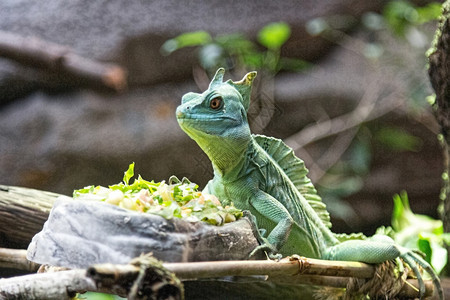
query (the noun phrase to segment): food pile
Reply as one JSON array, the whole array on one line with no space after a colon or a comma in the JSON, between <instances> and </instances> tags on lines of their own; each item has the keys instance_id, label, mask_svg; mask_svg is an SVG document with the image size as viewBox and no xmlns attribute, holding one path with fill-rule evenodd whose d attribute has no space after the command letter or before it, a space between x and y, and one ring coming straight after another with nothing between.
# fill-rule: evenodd
<instances>
[{"instance_id":1,"label":"food pile","mask_svg":"<svg viewBox=\"0 0 450 300\"><path fill-rule=\"evenodd\" d=\"M98 186L88 186L82 189L75 190L72 197L77 200L92 200L101 201L127 209L144 213L156 214L165 218L170 219L174 217L181 218L187 221L194 222L201 221L218 226L237 220L243 215L242 211L234 207L233 204L223 207L217 197L198 191L198 186L185 178L181 180L174 176L169 179L168 184L164 181L158 182L144 180L140 175L135 179L133 183L129 184L130 180L134 175L134 163L132 163L124 174L123 182L108 187Z\"/></svg>"}]
</instances>

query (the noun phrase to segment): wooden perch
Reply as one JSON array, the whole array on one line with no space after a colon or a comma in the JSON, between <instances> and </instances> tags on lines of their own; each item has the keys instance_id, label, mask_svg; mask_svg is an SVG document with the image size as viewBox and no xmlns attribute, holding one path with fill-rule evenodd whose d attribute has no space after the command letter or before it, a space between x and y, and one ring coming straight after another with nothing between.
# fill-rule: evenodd
<instances>
[{"instance_id":1,"label":"wooden perch","mask_svg":"<svg viewBox=\"0 0 450 300\"><path fill-rule=\"evenodd\" d=\"M329 261L300 257L296 256L285 258L278 262L269 260L251 261L223 261L179 263L160 263L149 255L135 258L127 265L100 264L91 266L86 270L71 270L54 273L37 274L0 280L0 296L16 296L19 291L22 297L29 299L40 299L35 297L39 291L50 290L55 294L47 295L46 299L65 299L77 291L101 291L126 296L133 292L131 287L135 285L140 275L152 279L149 285L155 285L155 281L159 282L158 287L161 294L164 286L167 291L181 291L180 285L171 273L175 274L181 281L218 278L228 276L244 276L267 275L269 281L290 285L307 284L345 288L349 281L350 277L368 279L374 276L375 266L357 262ZM408 280L408 284L404 285L400 295L404 297L412 297L417 296L417 291L410 287L417 286L417 280ZM432 282L426 282L427 295L431 294L433 290ZM16 256L26 260L21 251ZM2 260L0 256L0 265Z\"/></svg>"},{"instance_id":2,"label":"wooden perch","mask_svg":"<svg viewBox=\"0 0 450 300\"><path fill-rule=\"evenodd\" d=\"M41 230L44 223L47 219L54 202L60 195L55 193L20 187L0 185L0 247L8 247L27 248L33 236Z\"/></svg>"},{"instance_id":3,"label":"wooden perch","mask_svg":"<svg viewBox=\"0 0 450 300\"><path fill-rule=\"evenodd\" d=\"M126 86L126 71L121 67L114 64L101 62L82 57L72 52L69 48L34 38L22 37L8 32L0 31L0 57L4 57L17 62L23 65L38 68L54 75L58 75L54 79L62 79L67 80L72 84L77 86L82 85L87 85L93 87L100 87L115 91L122 91Z\"/></svg>"}]
</instances>

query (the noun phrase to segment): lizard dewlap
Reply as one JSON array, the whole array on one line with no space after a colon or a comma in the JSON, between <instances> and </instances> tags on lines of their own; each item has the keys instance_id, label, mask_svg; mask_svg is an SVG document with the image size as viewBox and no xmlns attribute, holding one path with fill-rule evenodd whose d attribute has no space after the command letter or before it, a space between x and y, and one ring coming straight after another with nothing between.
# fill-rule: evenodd
<instances>
[{"instance_id":1,"label":"lizard dewlap","mask_svg":"<svg viewBox=\"0 0 450 300\"><path fill-rule=\"evenodd\" d=\"M181 218L187 221L194 222L201 221L217 226L234 221L242 216L242 211L235 208L232 204L223 207L217 197L209 194L198 191L198 186L185 178L180 180L174 176L170 178L168 184L164 181L158 182L144 180L141 176L137 177L131 185L129 181L134 174L134 164L131 164L125 173L123 182L118 184L107 187L99 186L89 186L82 189L75 190L72 197L77 200L92 200L101 201L127 209L161 216L167 219L175 218Z\"/></svg>"}]
</instances>

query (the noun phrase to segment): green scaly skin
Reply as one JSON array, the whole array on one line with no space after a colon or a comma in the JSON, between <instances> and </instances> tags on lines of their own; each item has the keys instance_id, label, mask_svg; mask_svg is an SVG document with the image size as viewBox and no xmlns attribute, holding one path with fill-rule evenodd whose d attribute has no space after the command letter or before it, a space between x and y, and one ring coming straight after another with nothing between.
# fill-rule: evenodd
<instances>
[{"instance_id":1,"label":"green scaly skin","mask_svg":"<svg viewBox=\"0 0 450 300\"><path fill-rule=\"evenodd\" d=\"M364 240L349 240L340 242L331 231L327 213L308 177L302 161L294 156L293 151L280 140L251 134L247 118L247 111L249 106L252 82L257 72L250 72L239 82L227 81L223 83L224 69L219 69L207 90L201 94L189 93L183 96L181 105L177 108L176 115L181 128L202 148L212 162L215 177L205 186L205 191L215 195L225 204L233 202L237 208L250 211L255 218L258 226L270 234L266 238L259 236L262 243L253 253L264 250L273 258L287 255L298 254L306 257L333 260L358 261L368 263L377 263L401 258L411 267L418 279L421 299L425 292L425 286L418 266L422 267L431 277L437 289L440 299L444 298L438 277L428 263L421 257L408 249L398 246L389 237L377 235ZM291 167L282 166L286 162L278 161L268 153L273 151L277 152L276 157L293 163L299 172L304 172L301 178L302 182L299 189L298 176L294 179L287 175Z\"/></svg>"}]
</instances>

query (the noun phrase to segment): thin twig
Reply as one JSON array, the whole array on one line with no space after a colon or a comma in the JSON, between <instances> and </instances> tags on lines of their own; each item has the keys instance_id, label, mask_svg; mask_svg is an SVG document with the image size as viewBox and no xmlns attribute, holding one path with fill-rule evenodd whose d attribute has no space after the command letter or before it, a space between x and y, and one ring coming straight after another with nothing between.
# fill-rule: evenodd
<instances>
[{"instance_id":1,"label":"thin twig","mask_svg":"<svg viewBox=\"0 0 450 300\"><path fill-rule=\"evenodd\" d=\"M352 142L358 131L355 124L355 127L351 127L339 134L331 147L322 155L318 161L310 166L310 175L313 182L319 181L326 173L340 158L345 152ZM379 87L378 80L372 80L369 84L363 96L354 110L353 113L358 114L359 120L366 120L367 118L375 108L379 94ZM295 150L298 151L299 147ZM352 119L356 119L354 116Z\"/></svg>"},{"instance_id":2,"label":"thin twig","mask_svg":"<svg viewBox=\"0 0 450 300\"><path fill-rule=\"evenodd\" d=\"M311 143L340 133L369 121L376 119L399 107L403 103L400 101L396 101L397 95L392 94L383 100L378 102L375 108L373 103L364 105L360 105L351 112L329 120L324 121L306 128L299 132L285 139L285 143L296 151Z\"/></svg>"},{"instance_id":3,"label":"thin twig","mask_svg":"<svg viewBox=\"0 0 450 300\"><path fill-rule=\"evenodd\" d=\"M339 134L333 142L333 143L320 158L309 167L311 180L314 182L318 182L334 164L336 164L349 147L354 139L358 131L358 128L352 128L340 134Z\"/></svg>"}]
</instances>

